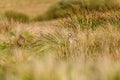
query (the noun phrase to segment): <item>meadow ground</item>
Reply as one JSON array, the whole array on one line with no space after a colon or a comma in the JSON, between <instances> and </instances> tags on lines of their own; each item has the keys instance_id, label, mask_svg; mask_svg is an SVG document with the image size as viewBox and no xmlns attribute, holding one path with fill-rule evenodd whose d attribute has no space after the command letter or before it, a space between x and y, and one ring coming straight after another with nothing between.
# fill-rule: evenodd
<instances>
[{"instance_id":1,"label":"meadow ground","mask_svg":"<svg viewBox=\"0 0 120 80\"><path fill-rule=\"evenodd\" d=\"M67 4L67 9L69 9L72 15L68 14L63 18L58 19L49 21L50 20L40 22L38 21L22 22L18 19L21 19L21 14L16 13L18 17L12 15L12 19L8 20L8 19L4 17L0 18L0 80L120 80L120 37L120 14L118 6L114 5L116 6L102 8L101 3L93 6L89 8L85 6L81 6L77 3L78 6L76 6L76 2L72 3L72 8L68 8L69 4L68 3L59 3L57 7L58 10L63 10L64 8L61 9L60 5L64 6ZM27 14L31 18L35 16L40 14L44 14L49 7L50 6L56 3L57 0L43 0L45 1L39 0L10 0L12 1L6 0L2 0L4 1L0 1L0 13L2 14L8 10L12 10L20 12ZM53 6L50 13L55 11L58 15L59 14ZM92 2L88 4L93 4L92 0L87 0ZM105 0L97 0L100 1L107 1ZM26 16L22 15L23 19ZM51 18L57 18L54 16ZM100 7L97 6L100 5Z\"/></svg>"}]
</instances>

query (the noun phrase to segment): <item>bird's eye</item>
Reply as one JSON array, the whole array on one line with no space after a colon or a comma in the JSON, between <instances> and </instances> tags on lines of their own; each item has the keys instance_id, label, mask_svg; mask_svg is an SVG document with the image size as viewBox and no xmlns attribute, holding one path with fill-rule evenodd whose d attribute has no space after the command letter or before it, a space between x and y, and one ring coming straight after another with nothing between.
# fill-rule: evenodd
<instances>
[{"instance_id":1,"label":"bird's eye","mask_svg":"<svg viewBox=\"0 0 120 80\"><path fill-rule=\"evenodd\" d=\"M72 35L73 34L69 33L68 36L71 37Z\"/></svg>"}]
</instances>

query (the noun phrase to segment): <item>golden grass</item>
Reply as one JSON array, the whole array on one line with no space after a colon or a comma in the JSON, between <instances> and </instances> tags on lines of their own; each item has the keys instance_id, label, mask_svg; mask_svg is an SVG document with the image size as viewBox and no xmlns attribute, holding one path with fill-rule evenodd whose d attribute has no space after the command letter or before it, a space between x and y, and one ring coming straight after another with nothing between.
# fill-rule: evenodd
<instances>
[{"instance_id":1,"label":"golden grass","mask_svg":"<svg viewBox=\"0 0 120 80\"><path fill-rule=\"evenodd\" d=\"M120 35L119 12L115 10L109 10L104 12L95 10L91 11L87 11L87 9L84 9L80 16L76 14L73 16L69 16L66 18L62 19L59 21L49 21L39 23L35 22L25 23L16 22L12 21L10 23L7 19L3 18L0 19L0 80L120 80L120 68L119 70L120 64ZM13 3L17 3L16 9L20 9L17 6L18 5L23 5L24 8L22 1L18 4L17 0L13 0ZM0 2L2 2L2 4L7 4L3 1L12 3L12 1L5 0ZM34 4L32 5L37 5L38 1L38 0L33 1ZM30 5L29 1L26 0L25 6L26 4ZM49 0L45 0L43 3L47 3L45 2ZM48 1L52 3L53 0ZM39 0L40 2L41 4L41 0Z\"/></svg>"}]
</instances>

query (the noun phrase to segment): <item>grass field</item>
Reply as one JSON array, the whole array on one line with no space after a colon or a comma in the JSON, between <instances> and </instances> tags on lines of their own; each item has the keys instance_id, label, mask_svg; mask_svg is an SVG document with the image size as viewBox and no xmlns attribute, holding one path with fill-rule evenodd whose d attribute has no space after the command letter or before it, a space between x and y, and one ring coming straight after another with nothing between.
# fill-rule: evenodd
<instances>
[{"instance_id":1,"label":"grass field","mask_svg":"<svg viewBox=\"0 0 120 80\"><path fill-rule=\"evenodd\" d=\"M73 0L67 1L63 1L57 2L57 0L19 0L21 1L15 0L0 0L0 13L2 17L0 20L0 80L120 80L120 34L120 13L119 0L109 0L111 1L103 0L98 0L98 2L95 0L78 0L77 2ZM38 21L31 21L37 16ZM2 16L4 15L7 17Z\"/></svg>"}]
</instances>

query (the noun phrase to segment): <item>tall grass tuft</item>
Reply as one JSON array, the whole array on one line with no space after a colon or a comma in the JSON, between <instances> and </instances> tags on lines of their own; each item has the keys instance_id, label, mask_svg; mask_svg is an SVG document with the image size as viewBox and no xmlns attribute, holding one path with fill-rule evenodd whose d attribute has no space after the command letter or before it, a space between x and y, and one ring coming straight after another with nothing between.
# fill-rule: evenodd
<instances>
[{"instance_id":1,"label":"tall grass tuft","mask_svg":"<svg viewBox=\"0 0 120 80\"><path fill-rule=\"evenodd\" d=\"M119 27L115 27L114 25L110 24L106 25L101 25L103 26L98 25L96 28L96 29L89 28L83 29L78 23L78 26L72 25L75 23L71 23L66 26L58 27L55 31L54 33L51 33L43 35L33 44L34 50L39 52L37 53L41 55L41 54L50 53L55 54L59 57L57 58L68 60L74 60L78 59L82 56L84 56L84 59L92 59L97 58L96 56L108 55L112 57L114 59L119 59L119 49L120 45L119 41L120 41L119 31ZM107 26L109 25L109 27Z\"/></svg>"}]
</instances>

